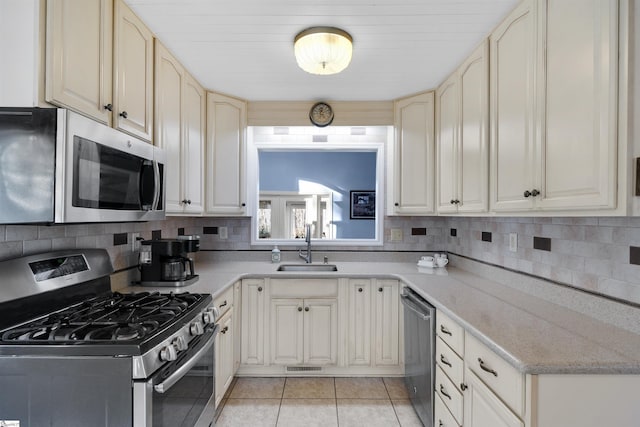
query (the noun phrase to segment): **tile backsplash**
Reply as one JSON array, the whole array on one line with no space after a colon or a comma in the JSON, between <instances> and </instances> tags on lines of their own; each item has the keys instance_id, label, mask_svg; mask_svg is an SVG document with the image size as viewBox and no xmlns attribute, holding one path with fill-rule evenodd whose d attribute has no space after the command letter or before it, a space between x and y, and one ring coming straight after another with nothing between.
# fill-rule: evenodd
<instances>
[{"instance_id":1,"label":"tile backsplash","mask_svg":"<svg viewBox=\"0 0 640 427\"><path fill-rule=\"evenodd\" d=\"M404 251L408 252L447 251L466 257L551 280L589 291L640 304L640 249L640 217L532 218L527 217L385 217L383 246L351 247L313 244L318 251L378 251L383 252ZM180 231L186 234L201 234L201 250L232 251L267 250L271 247L252 247L250 237L251 218L187 218L173 217L166 220L141 223L80 224L62 225L0 225L0 260L51 250L87 247L107 248L116 271L137 265L137 254L130 249L134 232L144 239L149 239L161 232L162 237L176 237ZM402 230L402 239L391 242L391 229ZM514 252L510 250L510 233L516 233L517 245ZM221 239L221 227L226 227L228 239ZM128 239L121 245L124 233Z\"/></svg>"}]
</instances>

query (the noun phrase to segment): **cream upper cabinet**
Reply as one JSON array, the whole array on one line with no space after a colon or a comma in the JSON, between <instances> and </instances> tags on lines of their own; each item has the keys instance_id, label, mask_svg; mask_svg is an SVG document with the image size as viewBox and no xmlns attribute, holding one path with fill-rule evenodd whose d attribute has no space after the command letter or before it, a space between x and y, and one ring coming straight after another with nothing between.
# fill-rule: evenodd
<instances>
[{"instance_id":1,"label":"cream upper cabinet","mask_svg":"<svg viewBox=\"0 0 640 427\"><path fill-rule=\"evenodd\" d=\"M535 211L557 211L572 212L590 210L615 209L617 205L618 165L618 117L619 0L562 1L554 0L527 0L520 4L491 36L491 167L491 209L496 212Z\"/></svg>"},{"instance_id":2,"label":"cream upper cabinet","mask_svg":"<svg viewBox=\"0 0 640 427\"><path fill-rule=\"evenodd\" d=\"M184 128L183 158L184 199L187 203L183 206L185 213L194 214L201 214L204 208L205 153L206 111L206 93L202 86L187 72L185 79L183 105L184 103L184 114L183 118Z\"/></svg>"},{"instance_id":3,"label":"cream upper cabinet","mask_svg":"<svg viewBox=\"0 0 640 427\"><path fill-rule=\"evenodd\" d=\"M459 168L458 141L460 128L459 123L460 110L459 85L459 79L457 73L453 73L437 90L435 95L436 105L436 133L437 207L439 213L457 212L457 205L460 201L458 197L458 172Z\"/></svg>"},{"instance_id":4,"label":"cream upper cabinet","mask_svg":"<svg viewBox=\"0 0 640 427\"><path fill-rule=\"evenodd\" d=\"M203 210L203 189L205 118L205 93L203 88L188 74L184 68L160 42L156 39L155 54L155 126L155 144L165 149L167 155L165 188L166 210L167 214L201 214Z\"/></svg>"},{"instance_id":5,"label":"cream upper cabinet","mask_svg":"<svg viewBox=\"0 0 640 427\"><path fill-rule=\"evenodd\" d=\"M48 0L47 4L46 49L46 100L50 103L78 111L108 125L112 123L112 80L113 0Z\"/></svg>"},{"instance_id":6,"label":"cream upper cabinet","mask_svg":"<svg viewBox=\"0 0 640 427\"><path fill-rule=\"evenodd\" d=\"M185 70L181 65L160 42L156 40L155 59L156 112L155 122L156 126L155 139L155 144L164 149L166 153L165 176L165 197L166 203L165 208L167 213L183 212L183 181L182 177L183 167L182 145L183 137L183 97Z\"/></svg>"},{"instance_id":7,"label":"cream upper cabinet","mask_svg":"<svg viewBox=\"0 0 640 427\"><path fill-rule=\"evenodd\" d=\"M510 211L532 209L535 197L524 197L524 191L534 191L535 169L535 106L534 102L536 46L535 32L536 18L536 11L532 0L524 0L496 29L490 36L490 109L491 125L490 148L491 156L490 184L491 211Z\"/></svg>"},{"instance_id":8,"label":"cream upper cabinet","mask_svg":"<svg viewBox=\"0 0 640 427\"><path fill-rule=\"evenodd\" d=\"M429 92L395 101L395 146L393 151L392 182L389 201L391 205L388 210L389 214L400 215L423 215L435 213L434 200L434 166L434 92Z\"/></svg>"},{"instance_id":9,"label":"cream upper cabinet","mask_svg":"<svg viewBox=\"0 0 640 427\"><path fill-rule=\"evenodd\" d=\"M538 96L542 131L539 136L541 145L539 166L541 175L536 184L542 193L535 198L537 207L541 209L616 208L617 163L618 51L618 0L547 0L538 2L540 20L538 41L540 48Z\"/></svg>"},{"instance_id":10,"label":"cream upper cabinet","mask_svg":"<svg viewBox=\"0 0 640 427\"><path fill-rule=\"evenodd\" d=\"M206 157L207 173L205 192L206 214L213 215L246 215L245 169L246 107L246 102L238 99L211 92L207 94L207 153Z\"/></svg>"},{"instance_id":11,"label":"cream upper cabinet","mask_svg":"<svg viewBox=\"0 0 640 427\"><path fill-rule=\"evenodd\" d=\"M488 208L488 56L488 43L484 41L465 61L436 91L436 142L437 164L437 207L439 213L485 212Z\"/></svg>"},{"instance_id":12,"label":"cream upper cabinet","mask_svg":"<svg viewBox=\"0 0 640 427\"><path fill-rule=\"evenodd\" d=\"M154 61L153 48L153 34L122 0L116 0L114 11L114 98L113 106L114 112L114 127L148 141L152 141L153 119L153 65Z\"/></svg>"}]
</instances>

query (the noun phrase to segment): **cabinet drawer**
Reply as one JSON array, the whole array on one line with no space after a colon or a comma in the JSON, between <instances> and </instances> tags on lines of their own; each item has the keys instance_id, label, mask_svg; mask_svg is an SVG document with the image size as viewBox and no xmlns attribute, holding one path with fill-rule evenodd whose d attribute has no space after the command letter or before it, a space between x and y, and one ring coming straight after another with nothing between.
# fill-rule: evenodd
<instances>
[{"instance_id":1,"label":"cabinet drawer","mask_svg":"<svg viewBox=\"0 0 640 427\"><path fill-rule=\"evenodd\" d=\"M334 279L270 279L271 293L271 297L282 298L311 298L336 297L338 293L338 280Z\"/></svg>"},{"instance_id":2,"label":"cabinet drawer","mask_svg":"<svg viewBox=\"0 0 640 427\"><path fill-rule=\"evenodd\" d=\"M524 401L525 397L524 386L524 375L474 337L467 333L465 338L466 342L465 362L471 371L473 371L483 382L519 416L522 417L524 413Z\"/></svg>"},{"instance_id":3,"label":"cabinet drawer","mask_svg":"<svg viewBox=\"0 0 640 427\"><path fill-rule=\"evenodd\" d=\"M444 373L440 367L436 365L435 391L442 400L460 426L463 424L463 396Z\"/></svg>"},{"instance_id":4,"label":"cabinet drawer","mask_svg":"<svg viewBox=\"0 0 640 427\"><path fill-rule=\"evenodd\" d=\"M464 329L446 315L440 311L437 311L436 322L436 334L445 342L460 356L462 356L464 352Z\"/></svg>"},{"instance_id":5,"label":"cabinet drawer","mask_svg":"<svg viewBox=\"0 0 640 427\"><path fill-rule=\"evenodd\" d=\"M441 367L443 371L454 384L456 388L460 388L460 384L463 382L464 366L462 359L447 345L438 337L436 339L436 363Z\"/></svg>"},{"instance_id":6,"label":"cabinet drawer","mask_svg":"<svg viewBox=\"0 0 640 427\"><path fill-rule=\"evenodd\" d=\"M449 411L446 406L442 401L439 395L434 396L434 413L435 427L459 427L459 425Z\"/></svg>"},{"instance_id":7,"label":"cabinet drawer","mask_svg":"<svg viewBox=\"0 0 640 427\"><path fill-rule=\"evenodd\" d=\"M218 310L217 317L220 318L233 306L234 286L231 286L228 288L215 298L214 303L215 308Z\"/></svg>"}]
</instances>

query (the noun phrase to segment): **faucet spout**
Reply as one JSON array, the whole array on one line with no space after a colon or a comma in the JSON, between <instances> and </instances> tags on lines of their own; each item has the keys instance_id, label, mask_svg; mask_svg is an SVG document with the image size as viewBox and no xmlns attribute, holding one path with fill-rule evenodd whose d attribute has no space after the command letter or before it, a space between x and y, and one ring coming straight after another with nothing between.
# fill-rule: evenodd
<instances>
[{"instance_id":1,"label":"faucet spout","mask_svg":"<svg viewBox=\"0 0 640 427\"><path fill-rule=\"evenodd\" d=\"M305 260L306 263L312 263L311 239L311 224L306 224L305 229L305 241L307 244L307 248L305 252L301 250L299 250L299 257Z\"/></svg>"}]
</instances>

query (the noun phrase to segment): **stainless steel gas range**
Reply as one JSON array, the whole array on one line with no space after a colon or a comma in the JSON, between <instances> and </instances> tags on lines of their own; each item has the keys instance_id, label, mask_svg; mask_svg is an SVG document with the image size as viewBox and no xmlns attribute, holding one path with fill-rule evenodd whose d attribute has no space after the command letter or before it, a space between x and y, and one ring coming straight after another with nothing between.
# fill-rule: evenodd
<instances>
[{"instance_id":1,"label":"stainless steel gas range","mask_svg":"<svg viewBox=\"0 0 640 427\"><path fill-rule=\"evenodd\" d=\"M61 427L86 426L124 427L211 426L214 414L214 339L217 332L210 294L145 292L129 294L111 292L109 275L113 272L107 251L98 249L46 253L0 262L0 421L18 421L21 427L57 426Z\"/></svg>"}]
</instances>

